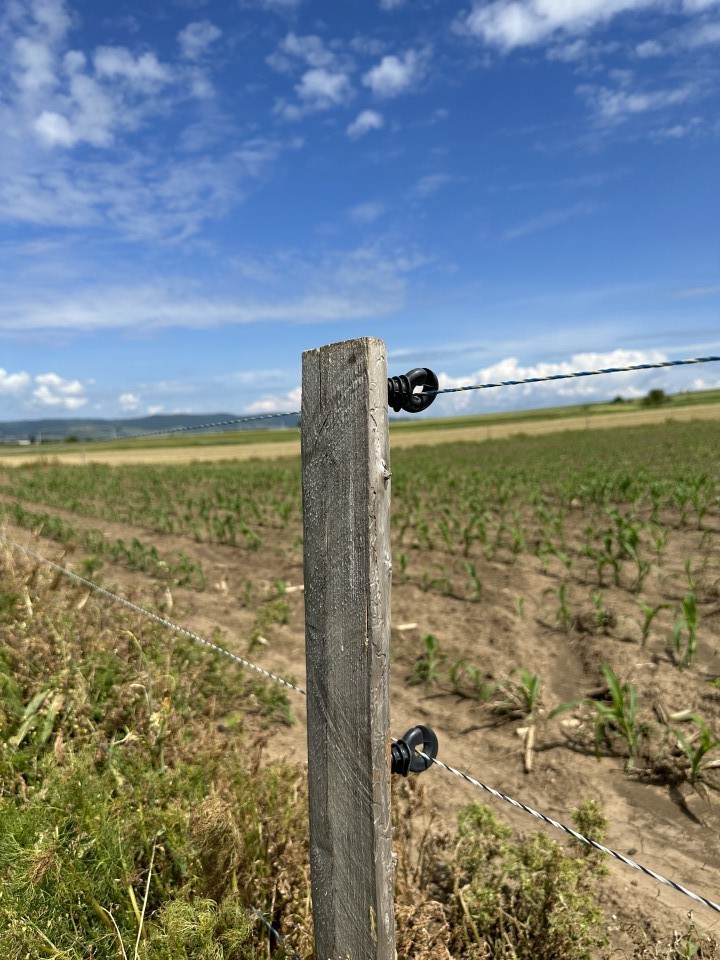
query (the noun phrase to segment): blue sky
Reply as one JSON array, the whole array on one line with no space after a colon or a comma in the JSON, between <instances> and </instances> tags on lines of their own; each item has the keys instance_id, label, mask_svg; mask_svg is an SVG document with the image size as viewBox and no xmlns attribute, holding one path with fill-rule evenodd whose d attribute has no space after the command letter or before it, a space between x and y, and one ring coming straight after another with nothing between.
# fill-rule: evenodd
<instances>
[{"instance_id":1,"label":"blue sky","mask_svg":"<svg viewBox=\"0 0 720 960\"><path fill-rule=\"evenodd\" d=\"M391 374L424 364L439 372L445 385L720 351L720 1L712 0L171 0L158 4L74 0L3 0L0 33L0 418L139 415L180 410L250 412L298 409L302 349L367 334L387 340ZM651 388L720 387L720 364L673 371L447 397L433 406L433 413L469 412L634 395Z\"/></svg>"}]
</instances>

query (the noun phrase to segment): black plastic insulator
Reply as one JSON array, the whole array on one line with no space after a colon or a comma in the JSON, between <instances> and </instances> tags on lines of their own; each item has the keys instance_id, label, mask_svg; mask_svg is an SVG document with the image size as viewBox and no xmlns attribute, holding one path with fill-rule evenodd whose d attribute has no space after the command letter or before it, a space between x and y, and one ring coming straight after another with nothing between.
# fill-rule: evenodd
<instances>
[{"instance_id":1,"label":"black plastic insulator","mask_svg":"<svg viewBox=\"0 0 720 960\"><path fill-rule=\"evenodd\" d=\"M388 378L388 403L395 412L405 411L411 413L417 413L426 410L434 400L440 384L435 373L427 368L416 368L404 375ZM422 392L414 393L416 387L422 387Z\"/></svg>"},{"instance_id":2,"label":"black plastic insulator","mask_svg":"<svg viewBox=\"0 0 720 960\"><path fill-rule=\"evenodd\" d=\"M410 729L402 738L391 745L391 773L406 776L411 772L418 773L422 772L430 766L438 751L438 738L432 729L423 725L419 725ZM423 753L428 756L421 756L416 753L416 748L422 748Z\"/></svg>"}]
</instances>

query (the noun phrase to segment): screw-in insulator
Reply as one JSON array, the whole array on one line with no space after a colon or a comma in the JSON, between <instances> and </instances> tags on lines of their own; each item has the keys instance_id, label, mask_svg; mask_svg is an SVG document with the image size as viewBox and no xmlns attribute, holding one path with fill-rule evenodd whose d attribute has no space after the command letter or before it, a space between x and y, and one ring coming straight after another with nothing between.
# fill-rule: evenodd
<instances>
[{"instance_id":1,"label":"screw-in insulator","mask_svg":"<svg viewBox=\"0 0 720 960\"><path fill-rule=\"evenodd\" d=\"M438 738L432 729L423 725L419 725L410 729L402 738L391 745L391 773L407 776L409 772L420 773L427 769L437 755L438 749ZM421 756L416 753L416 748L421 748L425 756Z\"/></svg>"},{"instance_id":2,"label":"screw-in insulator","mask_svg":"<svg viewBox=\"0 0 720 960\"><path fill-rule=\"evenodd\" d=\"M404 375L388 378L388 403L395 412L402 410L411 413L417 413L426 410L434 400L440 384L435 373L427 368L416 368ZM423 387L422 392L418 393L412 392L418 387Z\"/></svg>"}]
</instances>

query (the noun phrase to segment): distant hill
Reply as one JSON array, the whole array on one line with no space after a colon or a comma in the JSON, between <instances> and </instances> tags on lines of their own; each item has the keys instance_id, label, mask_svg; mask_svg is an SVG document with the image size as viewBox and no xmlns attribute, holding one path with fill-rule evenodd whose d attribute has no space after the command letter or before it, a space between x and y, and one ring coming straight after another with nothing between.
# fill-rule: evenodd
<instances>
[{"instance_id":1,"label":"distant hill","mask_svg":"<svg viewBox=\"0 0 720 960\"><path fill-rule=\"evenodd\" d=\"M158 415L129 419L111 419L68 418L10 421L0 422L0 442L67 440L71 436L78 440L101 439L113 439L190 427L197 428L204 424L221 422L236 419L241 415L223 412L202 414L176 414ZM223 427L214 427L207 431L198 430L197 432L217 432L271 428L275 429L299 426L299 416L291 415L267 420L259 420L244 424L234 424Z\"/></svg>"}]
</instances>

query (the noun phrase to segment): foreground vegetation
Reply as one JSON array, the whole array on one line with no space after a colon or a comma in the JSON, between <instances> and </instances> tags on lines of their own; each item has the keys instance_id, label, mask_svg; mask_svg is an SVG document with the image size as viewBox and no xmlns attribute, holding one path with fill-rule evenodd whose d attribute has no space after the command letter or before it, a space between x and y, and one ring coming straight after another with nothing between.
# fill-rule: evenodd
<instances>
[{"instance_id":1,"label":"foreground vegetation","mask_svg":"<svg viewBox=\"0 0 720 960\"><path fill-rule=\"evenodd\" d=\"M264 955L292 955L257 919L260 912L304 957L311 954L305 776L300 768L262 762L263 743L275 723L287 717L283 694L243 675L184 639L170 638L158 625L132 619L100 602L85 603L79 590L4 550L0 554L0 599L5 627L0 642L0 856L0 947L7 960L26 958L174 960L236 960ZM427 812L420 787L403 780L394 796L399 957L512 957L521 960L585 960L603 950L602 915L592 890L604 867L588 849L567 852L541 833L518 841L487 807L473 803L462 812L455 834L426 830L419 843L409 825ZM574 817L585 834L603 840L605 821L596 803L588 802ZM714 949L712 942L693 933L699 949ZM699 953L642 953L635 956L693 956Z\"/></svg>"}]
</instances>

